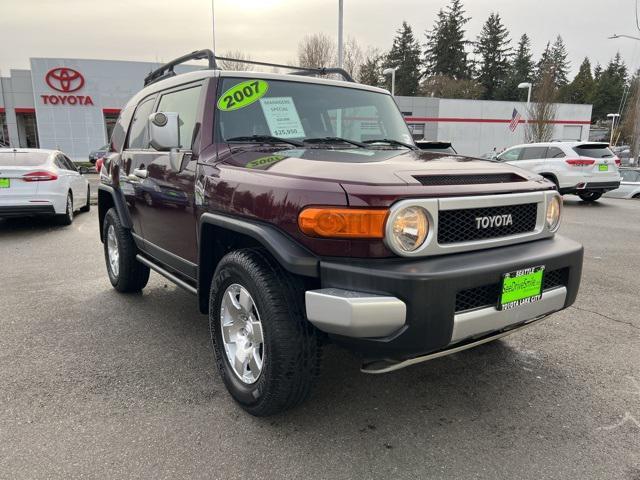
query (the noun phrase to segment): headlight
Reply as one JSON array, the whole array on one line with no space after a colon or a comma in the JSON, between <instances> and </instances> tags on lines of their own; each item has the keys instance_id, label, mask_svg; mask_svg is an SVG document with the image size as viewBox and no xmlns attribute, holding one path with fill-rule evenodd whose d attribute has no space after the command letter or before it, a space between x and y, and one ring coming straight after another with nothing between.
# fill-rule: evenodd
<instances>
[{"instance_id":1,"label":"headlight","mask_svg":"<svg viewBox=\"0 0 640 480\"><path fill-rule=\"evenodd\" d=\"M562 204L562 200L560 196L552 196L547 204L546 219L546 223L547 227L550 231L555 232L558 228L560 223L561 215Z\"/></svg>"},{"instance_id":2,"label":"headlight","mask_svg":"<svg viewBox=\"0 0 640 480\"><path fill-rule=\"evenodd\" d=\"M429 232L429 222L427 214L423 208L415 206L410 206L400 210L388 220L392 222L391 227L391 232L392 238L390 240L399 249L406 252L413 252L423 244Z\"/></svg>"}]
</instances>

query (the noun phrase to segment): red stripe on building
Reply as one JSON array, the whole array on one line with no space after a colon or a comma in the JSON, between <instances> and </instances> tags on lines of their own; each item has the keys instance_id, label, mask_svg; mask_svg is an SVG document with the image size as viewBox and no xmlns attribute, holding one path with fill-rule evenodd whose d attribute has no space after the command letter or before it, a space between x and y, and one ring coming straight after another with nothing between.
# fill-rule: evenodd
<instances>
[{"instance_id":1,"label":"red stripe on building","mask_svg":"<svg viewBox=\"0 0 640 480\"><path fill-rule=\"evenodd\" d=\"M484 119L478 118L432 117L405 117L405 121L412 122L439 122L462 123L499 123L510 124L512 120L510 119ZM561 124L584 125L590 125L591 121L575 120L554 120L547 122L553 124ZM522 119L518 123L526 123L526 120Z\"/></svg>"},{"instance_id":2,"label":"red stripe on building","mask_svg":"<svg viewBox=\"0 0 640 480\"><path fill-rule=\"evenodd\" d=\"M5 113L5 109L4 107L0 107L0 113Z\"/></svg>"},{"instance_id":3,"label":"red stripe on building","mask_svg":"<svg viewBox=\"0 0 640 480\"><path fill-rule=\"evenodd\" d=\"M122 109L112 108L102 108L103 114L120 114L121 110Z\"/></svg>"},{"instance_id":4,"label":"red stripe on building","mask_svg":"<svg viewBox=\"0 0 640 480\"><path fill-rule=\"evenodd\" d=\"M25 107L17 107L13 110L15 110L15 113L35 113L35 108Z\"/></svg>"}]
</instances>

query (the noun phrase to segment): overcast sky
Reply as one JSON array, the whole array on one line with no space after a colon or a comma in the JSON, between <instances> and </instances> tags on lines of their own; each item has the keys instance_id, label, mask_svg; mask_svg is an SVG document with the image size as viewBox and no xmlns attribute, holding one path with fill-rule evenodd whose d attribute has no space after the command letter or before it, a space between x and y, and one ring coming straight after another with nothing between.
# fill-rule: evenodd
<instances>
[{"instance_id":1,"label":"overcast sky","mask_svg":"<svg viewBox=\"0 0 640 480\"><path fill-rule=\"evenodd\" d=\"M28 57L56 57L150 61L167 60L196 49L211 47L211 0L1 0L0 17L0 70L5 77L11 68L29 68ZM640 66L640 42L626 39L607 40L612 33L625 33L640 36L635 24L633 0L465 0L465 5L470 21L467 26L467 37L474 40L491 11L499 12L514 41L524 32L530 34L536 58L547 43L561 33L567 46L574 72L585 56L604 64L619 50L633 71ZM218 52L241 49L255 59L286 63L295 60L298 42L308 33L321 32L337 36L337 0L216 0L216 40ZM431 28L437 11L449 0L345 0L345 35L354 37L363 45L386 50L390 47L394 33L403 20L407 20L423 44L425 28Z\"/></svg>"}]
</instances>

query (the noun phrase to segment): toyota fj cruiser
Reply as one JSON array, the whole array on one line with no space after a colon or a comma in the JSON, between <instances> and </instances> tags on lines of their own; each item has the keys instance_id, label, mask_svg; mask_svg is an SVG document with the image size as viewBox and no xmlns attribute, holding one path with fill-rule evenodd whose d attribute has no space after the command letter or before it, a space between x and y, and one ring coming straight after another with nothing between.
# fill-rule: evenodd
<instances>
[{"instance_id":1,"label":"toyota fj cruiser","mask_svg":"<svg viewBox=\"0 0 640 480\"><path fill-rule=\"evenodd\" d=\"M149 74L144 87L123 109L112 136L99 187L99 221L110 283L120 292L139 292L147 285L150 268L196 296L201 313L208 313L215 358L220 375L233 398L252 415L268 415L291 408L306 398L319 371L321 347L330 340L362 355L364 373L383 373L472 347L514 332L574 303L579 286L583 253L581 245L555 234L560 224L562 201L553 184L540 176L503 163L418 150L390 93L384 90L354 83L343 69L302 69L289 74L219 71L213 52L202 50L180 58ZM194 58L207 58L210 68L175 76L174 66ZM317 78L322 74L342 75L345 81Z\"/></svg>"}]
</instances>

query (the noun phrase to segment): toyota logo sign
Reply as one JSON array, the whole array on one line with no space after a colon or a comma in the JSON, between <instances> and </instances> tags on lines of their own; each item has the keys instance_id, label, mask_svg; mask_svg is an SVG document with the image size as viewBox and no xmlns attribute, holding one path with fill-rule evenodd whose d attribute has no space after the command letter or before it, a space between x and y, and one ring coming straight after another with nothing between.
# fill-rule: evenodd
<instances>
[{"instance_id":1,"label":"toyota logo sign","mask_svg":"<svg viewBox=\"0 0 640 480\"><path fill-rule=\"evenodd\" d=\"M65 67L58 67L50 70L47 73L45 77L46 82L49 87L57 91L65 93L74 92L82 88L85 82L82 74L73 69Z\"/></svg>"}]
</instances>

